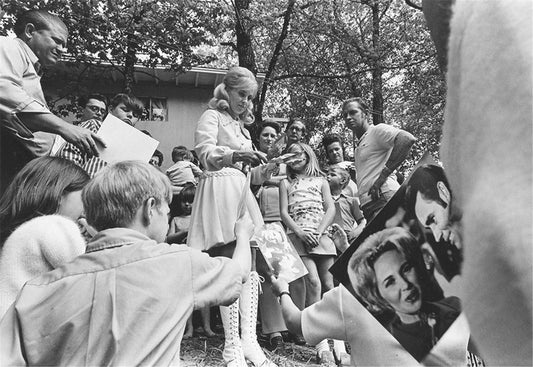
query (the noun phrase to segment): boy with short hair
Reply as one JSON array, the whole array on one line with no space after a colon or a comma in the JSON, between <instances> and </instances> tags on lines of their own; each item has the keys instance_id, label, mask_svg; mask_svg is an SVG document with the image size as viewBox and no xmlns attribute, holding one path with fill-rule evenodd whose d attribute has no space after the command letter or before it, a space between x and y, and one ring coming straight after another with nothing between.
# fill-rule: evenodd
<instances>
[{"instance_id":1,"label":"boy with short hair","mask_svg":"<svg viewBox=\"0 0 533 367\"><path fill-rule=\"evenodd\" d=\"M173 148L172 159L175 164L166 170L166 174L169 178L173 188L173 194L176 195L180 193L183 188L187 183L191 183L195 185L198 183L196 177L198 177L202 174L202 170L192 162L194 157L191 151L190 151L186 147L180 146Z\"/></svg>"},{"instance_id":2,"label":"boy with short hair","mask_svg":"<svg viewBox=\"0 0 533 367\"><path fill-rule=\"evenodd\" d=\"M249 240L253 233L253 224L248 214L240 218L235 225L236 245L232 259L220 257L215 258L184 245L171 245L162 242L167 235L169 206L172 191L167 177L149 164L137 161L126 161L106 167L83 189L83 199L87 221L100 232L88 244L86 253L63 266L27 282L0 323L0 357L0 366L21 365L121 365L125 366L144 365L159 366L180 365L180 345L187 320L194 309L217 304L230 304L237 299L250 271L251 254Z\"/></svg>"},{"instance_id":3,"label":"boy with short hair","mask_svg":"<svg viewBox=\"0 0 533 367\"><path fill-rule=\"evenodd\" d=\"M362 231L366 223L366 221L359 207L359 201L357 197L347 196L344 190L350 181L350 176L347 170L337 165L333 165L328 168L327 175L327 179L330 187L331 193L335 203L336 211L334 222L338 224L346 233L350 241L358 236Z\"/></svg>"}]
</instances>

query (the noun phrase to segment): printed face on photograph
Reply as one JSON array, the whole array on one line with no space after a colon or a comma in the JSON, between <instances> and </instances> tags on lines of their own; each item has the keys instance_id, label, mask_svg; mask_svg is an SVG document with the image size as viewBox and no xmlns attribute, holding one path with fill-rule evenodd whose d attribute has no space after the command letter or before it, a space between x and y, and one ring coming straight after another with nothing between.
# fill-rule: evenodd
<instances>
[{"instance_id":1,"label":"printed face on photograph","mask_svg":"<svg viewBox=\"0 0 533 367\"><path fill-rule=\"evenodd\" d=\"M437 182L440 200L439 201L426 198L419 192L416 194L415 213L417 218L423 226L431 230L437 243L442 240L452 242L459 248L461 247L458 241L458 237L453 233L451 220L450 219L450 198L449 191L446 187L443 182Z\"/></svg>"},{"instance_id":2,"label":"printed face on photograph","mask_svg":"<svg viewBox=\"0 0 533 367\"><path fill-rule=\"evenodd\" d=\"M417 168L373 220L366 225L365 229L330 269L335 278L353 289L353 295L399 344L419 362L441 344L453 343L454 335L446 332L461 313L460 299L456 295L452 279L460 274L462 259L460 249L450 244L454 239L455 226L461 222L451 203L451 193L447 188L443 169L432 161L418 163ZM467 354L467 344L457 344L458 352Z\"/></svg>"},{"instance_id":3,"label":"printed face on photograph","mask_svg":"<svg viewBox=\"0 0 533 367\"><path fill-rule=\"evenodd\" d=\"M404 255L395 250L384 252L374 263L374 269L379 293L390 305L404 323L416 322L419 318L418 313L421 307L422 297L421 290L416 272L414 266L406 260Z\"/></svg>"}]
</instances>

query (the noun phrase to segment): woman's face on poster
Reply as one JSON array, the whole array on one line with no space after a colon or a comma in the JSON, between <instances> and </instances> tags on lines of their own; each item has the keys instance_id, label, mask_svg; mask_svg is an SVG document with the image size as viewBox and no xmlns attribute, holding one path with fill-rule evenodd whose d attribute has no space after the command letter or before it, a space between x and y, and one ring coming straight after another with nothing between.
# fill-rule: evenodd
<instances>
[{"instance_id":1,"label":"woman's face on poster","mask_svg":"<svg viewBox=\"0 0 533 367\"><path fill-rule=\"evenodd\" d=\"M415 268L405 257L403 254L395 250L384 252L374 263L374 267L379 293L393 308L403 322L411 322L416 321L413 317L418 318L418 312L421 308L422 300L421 290Z\"/></svg>"}]
</instances>

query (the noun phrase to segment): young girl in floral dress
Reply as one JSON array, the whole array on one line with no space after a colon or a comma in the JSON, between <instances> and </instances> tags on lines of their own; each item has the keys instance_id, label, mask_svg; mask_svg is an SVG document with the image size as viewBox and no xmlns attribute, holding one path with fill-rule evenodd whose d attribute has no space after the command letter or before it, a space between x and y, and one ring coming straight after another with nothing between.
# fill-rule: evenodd
<instances>
[{"instance_id":1,"label":"young girl in floral dress","mask_svg":"<svg viewBox=\"0 0 533 367\"><path fill-rule=\"evenodd\" d=\"M328 182L320 170L318 161L314 152L309 145L302 143L293 143L287 150L295 155L287 163L287 178L280 182L280 210L282 219L286 226L289 238L305 264L309 272L305 279L305 288L307 305L313 304L321 299L322 292L326 292L333 288L333 278L328 269L333 264L336 253L336 246L327 234L327 229L334 219L335 209ZM316 345L318 360L332 358L326 339ZM295 284L295 288L299 287Z\"/></svg>"}]
</instances>

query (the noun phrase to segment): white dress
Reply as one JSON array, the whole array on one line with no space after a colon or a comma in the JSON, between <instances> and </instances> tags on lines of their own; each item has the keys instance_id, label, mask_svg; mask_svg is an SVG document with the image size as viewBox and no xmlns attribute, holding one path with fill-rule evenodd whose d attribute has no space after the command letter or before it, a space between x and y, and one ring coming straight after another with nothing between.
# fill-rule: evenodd
<instances>
[{"instance_id":1,"label":"white dress","mask_svg":"<svg viewBox=\"0 0 533 367\"><path fill-rule=\"evenodd\" d=\"M226 112L210 109L203 113L198 122L195 134L195 150L200 161L206 169L204 173L200 178L192 208L191 221L187 242L188 246L201 250L207 250L213 247L223 245L235 239L234 228L238 215L239 203L243 194L243 190L247 190L246 206L257 230L264 224L258 204L246 183L246 176L241 170L241 164L232 164L233 151L246 150L252 151L252 143L248 132L241 121L235 120ZM251 170L252 183L259 184L266 179L262 167L257 167Z\"/></svg>"}]
</instances>

